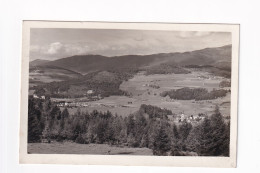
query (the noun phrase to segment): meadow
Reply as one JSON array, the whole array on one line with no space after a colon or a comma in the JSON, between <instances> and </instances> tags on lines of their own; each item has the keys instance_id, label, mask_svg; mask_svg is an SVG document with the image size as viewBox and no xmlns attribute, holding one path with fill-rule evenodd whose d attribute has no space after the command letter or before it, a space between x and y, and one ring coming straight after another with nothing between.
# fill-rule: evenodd
<instances>
[{"instance_id":1,"label":"meadow","mask_svg":"<svg viewBox=\"0 0 260 173\"><path fill-rule=\"evenodd\" d=\"M225 116L230 114L230 92L225 97L212 100L204 100L200 101L190 100L179 100L171 99L168 97L161 97L160 94L164 91L168 91L172 89L177 89L185 87L196 88L204 88L210 91L214 89L218 89L220 82L227 79L223 77L214 76L207 72L201 71L192 71L191 73L185 74L160 74L146 75L142 72L136 74L133 78L123 82L120 86L120 89L129 93L130 93L130 96L110 96L100 100L88 102L89 106L81 108L82 111L92 111L96 109L103 112L108 110L114 114L126 116L135 112L139 109L141 104L153 105L159 107L168 109L177 114L182 113L189 115L195 115L201 113L207 114L211 114L214 109L215 105L219 105L221 113ZM78 108L70 108L69 111L71 113L75 113ZM152 87L153 86L158 86L158 88ZM229 89L227 86L225 89Z\"/></svg>"},{"instance_id":2,"label":"meadow","mask_svg":"<svg viewBox=\"0 0 260 173\"><path fill-rule=\"evenodd\" d=\"M123 147L111 146L107 144L80 144L73 142L65 142L61 143L57 142L54 142L50 143L28 143L28 153L41 154L86 154L111 155L153 155L152 150L147 148L135 148Z\"/></svg>"}]
</instances>

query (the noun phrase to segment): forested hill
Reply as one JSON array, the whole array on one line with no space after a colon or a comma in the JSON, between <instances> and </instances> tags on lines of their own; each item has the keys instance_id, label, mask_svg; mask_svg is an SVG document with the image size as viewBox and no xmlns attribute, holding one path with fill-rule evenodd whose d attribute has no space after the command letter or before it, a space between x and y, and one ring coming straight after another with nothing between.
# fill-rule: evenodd
<instances>
[{"instance_id":1,"label":"forested hill","mask_svg":"<svg viewBox=\"0 0 260 173\"><path fill-rule=\"evenodd\" d=\"M230 45L214 48L208 48L189 52L179 53L166 53L147 55L129 55L121 56L109 57L98 55L80 55L64 58L57 60L38 64L41 66L53 66L60 67L84 74L94 71L102 71L114 69L127 67L128 68L147 68L155 66L163 63L172 64L177 66L198 65L202 66L209 65L214 66L220 68L230 69L231 65L231 52L232 46Z\"/></svg>"}]
</instances>

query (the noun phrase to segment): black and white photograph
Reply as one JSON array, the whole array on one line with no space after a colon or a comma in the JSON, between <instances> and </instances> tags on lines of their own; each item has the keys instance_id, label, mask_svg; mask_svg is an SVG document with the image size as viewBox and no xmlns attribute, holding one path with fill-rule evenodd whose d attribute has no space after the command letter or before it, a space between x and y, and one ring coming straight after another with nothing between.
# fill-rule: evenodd
<instances>
[{"instance_id":1,"label":"black and white photograph","mask_svg":"<svg viewBox=\"0 0 260 173\"><path fill-rule=\"evenodd\" d=\"M236 140L237 74L237 67L238 41L238 34L232 30L238 30L238 25L219 25L214 30L214 25L200 24L194 25L190 24L160 24L152 28L153 24L136 24L120 24L121 27L111 27L109 23L103 25L87 23L87 27L67 27L65 21L65 26L61 25L46 27L32 25L23 36L27 38L27 49L22 50L28 55L24 57L24 72L24 104L21 109L26 109L21 116L22 132L27 156L70 155L76 155L137 156L167 156L167 158L229 158L236 153Z\"/></svg>"},{"instance_id":2,"label":"black and white photograph","mask_svg":"<svg viewBox=\"0 0 260 173\"><path fill-rule=\"evenodd\" d=\"M249 1L237 0L222 1L216 0L165 0L161 1L155 0L79 0L75 1L27 0L0 0L0 78L0 173L18 172L27 173L70 173L74 172L105 173L220 173L259 173L260 139L259 117L260 83L260 51L259 47L260 33L259 12L260 1L254 0Z\"/></svg>"}]
</instances>

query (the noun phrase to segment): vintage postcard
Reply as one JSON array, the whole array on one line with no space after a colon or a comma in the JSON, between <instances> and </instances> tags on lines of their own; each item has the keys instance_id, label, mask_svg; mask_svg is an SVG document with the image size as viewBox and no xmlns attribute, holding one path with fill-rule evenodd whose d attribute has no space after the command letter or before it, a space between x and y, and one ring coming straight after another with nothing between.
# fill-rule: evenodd
<instances>
[{"instance_id":1,"label":"vintage postcard","mask_svg":"<svg viewBox=\"0 0 260 173\"><path fill-rule=\"evenodd\" d=\"M225 24L184 24L84 22L23 21L21 105L20 134L20 163L41 164L87 164L110 165L173 166L230 167L236 167L237 117L238 87L239 25Z\"/></svg>"}]
</instances>

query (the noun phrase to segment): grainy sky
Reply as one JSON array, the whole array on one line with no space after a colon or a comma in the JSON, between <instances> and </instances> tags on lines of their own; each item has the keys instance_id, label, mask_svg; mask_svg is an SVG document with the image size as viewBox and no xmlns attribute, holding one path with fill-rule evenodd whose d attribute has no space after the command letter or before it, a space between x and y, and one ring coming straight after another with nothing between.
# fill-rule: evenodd
<instances>
[{"instance_id":1,"label":"grainy sky","mask_svg":"<svg viewBox=\"0 0 260 173\"><path fill-rule=\"evenodd\" d=\"M30 48L30 60L40 59L53 60L67 57L75 55L96 54L107 56L134 55L143 55L159 53L180 52L191 51L211 47L218 47L231 44L231 33L225 32L206 32L184 31L164 31L132 30L122 30L100 29L65 29L57 28L53 29L45 28L37 28L31 29Z\"/></svg>"}]
</instances>

